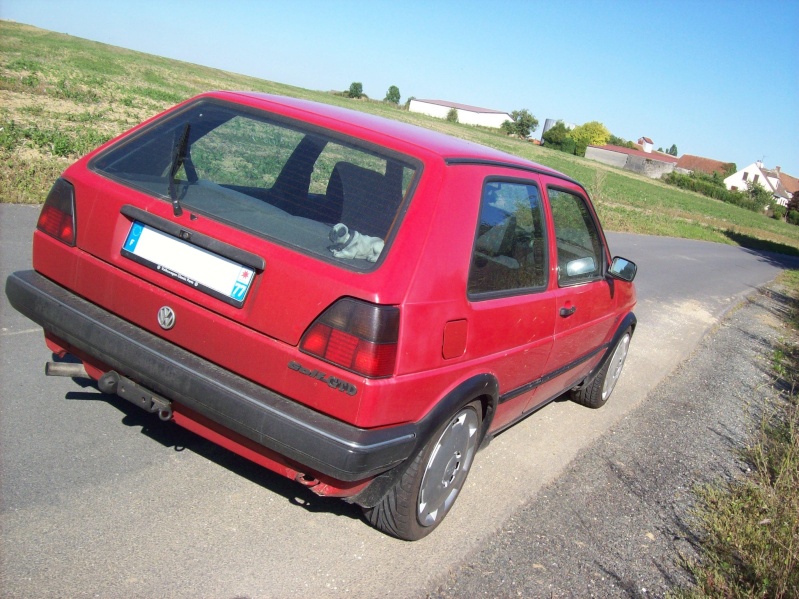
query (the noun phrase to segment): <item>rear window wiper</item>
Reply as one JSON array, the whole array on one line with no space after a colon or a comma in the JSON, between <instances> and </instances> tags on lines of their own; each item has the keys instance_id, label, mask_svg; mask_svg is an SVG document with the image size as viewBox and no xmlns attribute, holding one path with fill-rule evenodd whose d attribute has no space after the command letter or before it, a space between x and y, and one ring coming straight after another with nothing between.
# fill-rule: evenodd
<instances>
[{"instance_id":1,"label":"rear window wiper","mask_svg":"<svg viewBox=\"0 0 799 599\"><path fill-rule=\"evenodd\" d=\"M174 216L179 217L183 212L178 195L176 175L180 168L186 161L188 153L188 144L191 126L187 122L181 133L177 137L173 147L171 164L169 178L169 195L172 204Z\"/></svg>"}]
</instances>

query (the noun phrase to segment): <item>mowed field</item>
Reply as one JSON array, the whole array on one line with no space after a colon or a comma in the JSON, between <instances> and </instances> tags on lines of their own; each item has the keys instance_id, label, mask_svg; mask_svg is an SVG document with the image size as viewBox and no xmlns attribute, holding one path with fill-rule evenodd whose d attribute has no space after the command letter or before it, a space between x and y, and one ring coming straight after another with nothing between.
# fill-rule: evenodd
<instances>
[{"instance_id":1,"label":"mowed field","mask_svg":"<svg viewBox=\"0 0 799 599\"><path fill-rule=\"evenodd\" d=\"M458 124L413 113L382 101L348 99L334 92L305 89L115 47L7 21L0 21L0 202L41 203L55 178L73 161L109 139L165 109L196 94L213 89L250 90L302 98L351 108L422 126L503 150L560 170L583 183L593 198L605 227L609 230L707 240L799 256L799 228L690 192L686 192L640 176L506 136L497 130ZM535 98L530 99L528 108L536 115ZM341 81L341 89L347 89L351 81ZM412 90L402 90L407 96L413 94Z\"/></svg>"}]
</instances>

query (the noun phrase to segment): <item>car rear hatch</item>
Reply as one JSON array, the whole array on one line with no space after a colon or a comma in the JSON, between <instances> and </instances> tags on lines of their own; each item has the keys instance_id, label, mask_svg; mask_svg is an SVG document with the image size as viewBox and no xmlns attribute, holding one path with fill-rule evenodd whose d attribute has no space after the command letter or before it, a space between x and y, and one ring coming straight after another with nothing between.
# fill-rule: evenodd
<instances>
[{"instance_id":1,"label":"car rear hatch","mask_svg":"<svg viewBox=\"0 0 799 599\"><path fill-rule=\"evenodd\" d=\"M68 170L63 179L74 188L78 259L70 270L54 262L45 242L35 252L35 268L98 305L213 362L284 394L298 387L287 364L308 327L342 296L377 299L369 290L369 275L383 263L420 169L418 163L403 155L315 126L207 96L163 115ZM352 419L357 406L335 408L338 418ZM319 393L300 397L307 404L322 409ZM362 242L353 251L347 244L357 231Z\"/></svg>"}]
</instances>

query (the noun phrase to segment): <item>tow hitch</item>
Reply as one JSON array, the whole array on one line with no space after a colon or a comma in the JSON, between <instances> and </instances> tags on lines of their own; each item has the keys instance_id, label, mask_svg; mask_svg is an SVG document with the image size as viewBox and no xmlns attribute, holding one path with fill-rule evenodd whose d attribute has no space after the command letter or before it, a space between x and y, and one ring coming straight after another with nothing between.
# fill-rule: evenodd
<instances>
[{"instance_id":1,"label":"tow hitch","mask_svg":"<svg viewBox=\"0 0 799 599\"><path fill-rule=\"evenodd\" d=\"M103 374L97 382L99 390L104 393L118 396L152 413L158 413L160 419L167 421L172 418L172 409L170 401L152 392L112 370ZM89 377L82 363L65 363L47 362L44 373L48 376L59 376L77 378Z\"/></svg>"},{"instance_id":2,"label":"tow hitch","mask_svg":"<svg viewBox=\"0 0 799 599\"><path fill-rule=\"evenodd\" d=\"M172 418L172 409L170 401L157 395L143 387L112 370L103 374L97 382L99 390L108 394L114 394L152 413L157 413L161 420L167 421Z\"/></svg>"}]
</instances>

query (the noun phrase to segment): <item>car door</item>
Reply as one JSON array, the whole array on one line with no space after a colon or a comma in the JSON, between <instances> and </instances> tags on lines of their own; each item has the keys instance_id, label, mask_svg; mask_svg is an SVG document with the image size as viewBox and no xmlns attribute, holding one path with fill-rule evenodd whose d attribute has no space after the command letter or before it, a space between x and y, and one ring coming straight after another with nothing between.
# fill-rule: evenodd
<instances>
[{"instance_id":1,"label":"car door","mask_svg":"<svg viewBox=\"0 0 799 599\"><path fill-rule=\"evenodd\" d=\"M569 389L581 381L600 360L617 318L614 282L606 276L609 259L606 242L593 209L582 189L563 180L543 178L551 217L552 237L550 248L556 281L550 292L554 300L554 332L553 345L546 366L545 382L527 406L526 410Z\"/></svg>"},{"instance_id":2,"label":"car door","mask_svg":"<svg viewBox=\"0 0 799 599\"><path fill-rule=\"evenodd\" d=\"M490 177L483 184L479 222L476 232L468 282L468 294L473 337L480 345L480 354L487 361L485 368L498 378L500 389L500 403L491 428L499 428L517 418L522 412L544 370L551 348L555 321L554 298L547 292L550 268L545 209L537 179Z\"/></svg>"}]
</instances>

